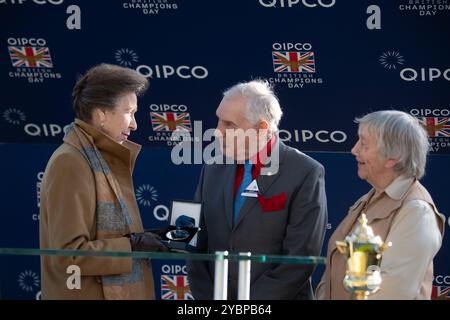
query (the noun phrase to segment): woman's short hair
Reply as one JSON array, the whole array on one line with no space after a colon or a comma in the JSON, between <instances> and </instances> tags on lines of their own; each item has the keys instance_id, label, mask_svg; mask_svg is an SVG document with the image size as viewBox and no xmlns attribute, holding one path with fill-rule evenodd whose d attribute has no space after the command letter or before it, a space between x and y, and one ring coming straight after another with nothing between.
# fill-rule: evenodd
<instances>
[{"instance_id":1,"label":"woman's short hair","mask_svg":"<svg viewBox=\"0 0 450 320\"><path fill-rule=\"evenodd\" d=\"M85 75L80 77L74 86L72 94L73 100L73 107L76 117L84 121L91 120L93 109L100 108L111 110L115 108L118 97L124 94L132 92L138 95L142 94L148 87L148 80L136 71L131 69L109 64L100 64L88 70Z\"/></svg>"},{"instance_id":2,"label":"woman's short hair","mask_svg":"<svg viewBox=\"0 0 450 320\"><path fill-rule=\"evenodd\" d=\"M238 83L224 92L224 97L229 97L238 94L246 99L246 118L250 123L255 124L262 120L268 121L269 125L269 132L273 133L278 131L278 126L282 115L282 111L278 100L270 84L264 80L259 79L248 82Z\"/></svg>"},{"instance_id":3,"label":"woman's short hair","mask_svg":"<svg viewBox=\"0 0 450 320\"><path fill-rule=\"evenodd\" d=\"M427 133L425 129L420 123L418 119L405 112L392 110L386 110L370 113L360 118L356 118L354 122L359 123L359 129L362 126L367 126L369 133L376 135L380 156L384 158L397 159L399 160L393 169L400 175L404 175L408 177L422 178L425 172L426 161L430 146Z\"/></svg>"}]
</instances>

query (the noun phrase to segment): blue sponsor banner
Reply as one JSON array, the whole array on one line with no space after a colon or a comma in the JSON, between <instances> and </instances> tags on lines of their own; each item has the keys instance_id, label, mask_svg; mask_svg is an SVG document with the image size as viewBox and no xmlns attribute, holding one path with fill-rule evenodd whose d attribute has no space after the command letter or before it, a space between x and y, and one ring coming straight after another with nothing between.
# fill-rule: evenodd
<instances>
[{"instance_id":1,"label":"blue sponsor banner","mask_svg":"<svg viewBox=\"0 0 450 320\"><path fill-rule=\"evenodd\" d=\"M224 90L238 82L262 77L274 85L284 113L280 126L280 139L314 157L325 166L330 222L326 240L352 204L369 189L368 184L357 177L355 162L349 151L356 141L357 129L354 118L375 110L390 109L403 110L418 118L427 130L432 148L424 182L441 212L448 216L450 209L445 183L450 174L450 4L445 1L380 0L376 1L312 0L229 0L225 1L187 0L106 0L99 1L61 0L5 0L0 3L0 18L5 27L0 29L0 80L2 87L0 106L0 145L3 174L0 247L38 247L40 185L47 161L62 139L66 126L73 121L71 92L76 79L94 65L105 62L135 69L150 80L149 91L138 100L139 109L136 115L138 128L129 138L143 146L134 174L136 195L145 228L158 228L166 225L172 199L191 199L194 193L201 165L174 165L171 159L171 151L176 143L171 137L175 130L184 129L194 140L202 138L205 130L216 127L217 121L215 112ZM0 298L33 299L39 296L39 260L34 257L3 257L0 266ZM156 297L189 299L184 276L183 262L153 261ZM450 246L447 236L435 261L434 297L448 297ZM323 268L319 268L313 277L316 284ZM173 285L181 289L172 294Z\"/></svg>"}]
</instances>

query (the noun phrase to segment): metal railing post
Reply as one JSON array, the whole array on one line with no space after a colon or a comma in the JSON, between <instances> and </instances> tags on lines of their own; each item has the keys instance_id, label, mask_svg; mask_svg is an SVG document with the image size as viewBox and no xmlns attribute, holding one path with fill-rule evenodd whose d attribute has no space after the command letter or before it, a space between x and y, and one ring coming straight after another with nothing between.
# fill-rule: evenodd
<instances>
[{"instance_id":1,"label":"metal railing post","mask_svg":"<svg viewBox=\"0 0 450 320\"><path fill-rule=\"evenodd\" d=\"M250 285L251 265L251 261L250 259L247 259L243 260L239 260L239 264L238 285L238 300L250 300ZM239 253L240 256L245 256L249 257L251 256L251 252L246 252L244 253Z\"/></svg>"},{"instance_id":2,"label":"metal railing post","mask_svg":"<svg viewBox=\"0 0 450 320\"><path fill-rule=\"evenodd\" d=\"M214 288L214 300L227 300L228 278L228 261L227 257L228 255L228 251L218 251L214 253L216 254L215 264Z\"/></svg>"}]
</instances>

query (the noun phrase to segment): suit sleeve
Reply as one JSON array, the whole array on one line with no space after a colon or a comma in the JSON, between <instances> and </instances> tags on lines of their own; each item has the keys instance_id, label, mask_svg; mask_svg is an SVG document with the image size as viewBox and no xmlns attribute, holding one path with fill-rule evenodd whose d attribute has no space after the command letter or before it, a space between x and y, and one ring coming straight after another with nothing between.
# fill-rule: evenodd
<instances>
[{"instance_id":1,"label":"suit sleeve","mask_svg":"<svg viewBox=\"0 0 450 320\"><path fill-rule=\"evenodd\" d=\"M41 228L41 232L47 232L41 236L48 238L48 248L41 249L62 249L98 251L131 251L131 246L127 237L98 240L95 239L96 231L96 196L94 176L84 157L71 154L64 154L58 156L47 170L44 182L45 212L42 217L45 227ZM73 257L60 257L56 259L51 259L54 268L65 270L70 265L76 265L80 267L83 276L91 276L121 274L132 272L132 259L126 258L71 256Z\"/></svg>"},{"instance_id":2,"label":"suit sleeve","mask_svg":"<svg viewBox=\"0 0 450 320\"><path fill-rule=\"evenodd\" d=\"M200 300L208 300L213 299L213 277L208 266L208 261L196 260L187 260L187 266L188 278L191 291L195 299ZM199 232L197 244L198 253L208 253L208 243L206 226L203 215L200 224L201 229ZM201 173L194 200L202 203L203 184L204 180L205 167L203 167Z\"/></svg>"},{"instance_id":3,"label":"suit sleeve","mask_svg":"<svg viewBox=\"0 0 450 320\"><path fill-rule=\"evenodd\" d=\"M324 171L323 166L319 165L313 168L308 174L297 190L290 205L289 219L283 244L283 255L308 256L316 256L320 255L321 249L323 243L327 218L327 206L325 190ZM287 300L295 298L302 287L309 284L309 280L315 268L315 265L283 264L279 264L266 272L253 283L251 289L251 299L283 299ZM302 298L308 299L310 296Z\"/></svg>"}]
</instances>

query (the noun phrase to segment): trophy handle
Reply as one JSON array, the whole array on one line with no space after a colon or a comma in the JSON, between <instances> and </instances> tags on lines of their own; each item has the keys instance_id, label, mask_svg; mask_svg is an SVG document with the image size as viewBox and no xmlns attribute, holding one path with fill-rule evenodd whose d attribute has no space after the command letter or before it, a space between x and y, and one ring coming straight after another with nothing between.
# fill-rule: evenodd
<instances>
[{"instance_id":1,"label":"trophy handle","mask_svg":"<svg viewBox=\"0 0 450 320\"><path fill-rule=\"evenodd\" d=\"M348 246L346 242L344 241L336 241L336 245L338 250L341 254L347 254L348 252Z\"/></svg>"}]
</instances>

